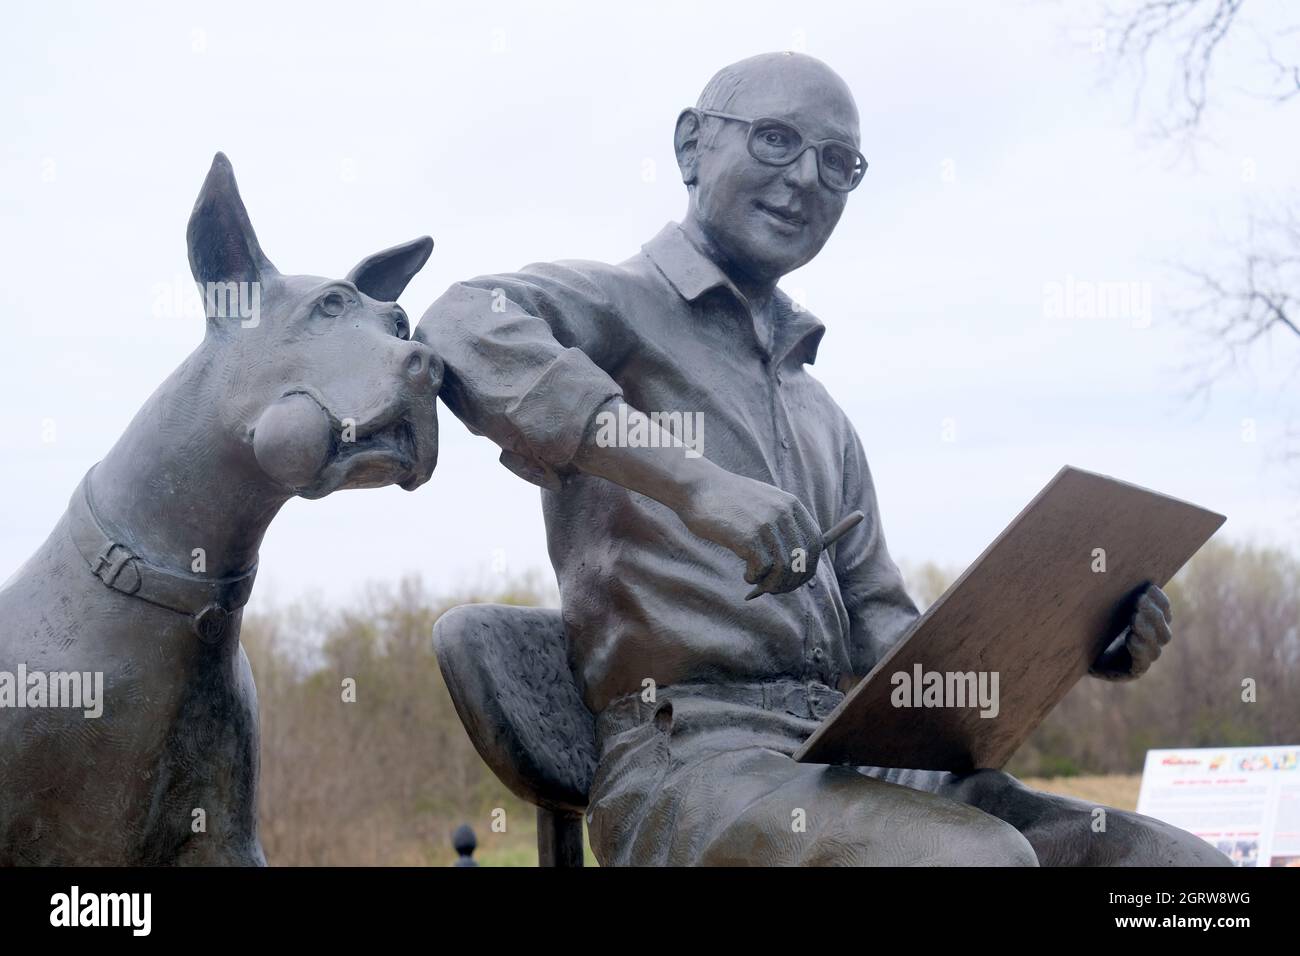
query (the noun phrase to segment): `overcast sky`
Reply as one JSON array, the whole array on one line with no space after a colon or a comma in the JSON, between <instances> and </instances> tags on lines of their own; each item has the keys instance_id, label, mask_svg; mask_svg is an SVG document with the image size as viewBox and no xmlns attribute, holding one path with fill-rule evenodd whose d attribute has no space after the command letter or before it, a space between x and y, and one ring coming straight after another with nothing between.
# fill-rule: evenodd
<instances>
[{"instance_id":1,"label":"overcast sky","mask_svg":"<svg viewBox=\"0 0 1300 956\"><path fill-rule=\"evenodd\" d=\"M201 339L204 322L177 305L190 286L184 235L189 211L215 150L228 153L262 245L280 270L341 277L362 255L427 232L437 241L432 259L401 299L414 320L454 280L561 257L621 261L685 208L671 148L672 122L719 66L762 51L801 48L840 71L857 97L869 170L821 257L782 283L829 326L814 370L858 426L874 473L890 548L897 560L965 567L1064 463L1106 473L1225 512L1224 537L1300 549L1294 474L1275 463L1295 401L1281 385L1289 343L1280 341L1200 406L1186 401L1189 338L1172 318L1171 260L1210 262L1238 232L1245 209L1293 192L1300 177L1298 115L1243 96L1211 117L1214 143L1183 164L1138 136L1127 87L1105 88L1081 7L1039 3L766 3L251 3L12 7L0 43L0 211L0 408L4 409L0 580L17 568L51 531L81 475L107 452L146 397ZM254 605L306 597L342 604L365 582L417 572L442 591L548 565L537 490L502 469L488 440L473 437L443 408L440 466L415 494L391 488L288 503L266 537ZM1044 306L1054 282L1144 282L1151 314L1061 317Z\"/></svg>"}]
</instances>

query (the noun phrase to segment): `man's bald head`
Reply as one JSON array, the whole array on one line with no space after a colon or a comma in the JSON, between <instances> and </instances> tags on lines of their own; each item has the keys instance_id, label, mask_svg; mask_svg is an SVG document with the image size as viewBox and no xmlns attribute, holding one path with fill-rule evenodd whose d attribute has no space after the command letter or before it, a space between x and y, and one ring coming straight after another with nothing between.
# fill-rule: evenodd
<instances>
[{"instance_id":1,"label":"man's bald head","mask_svg":"<svg viewBox=\"0 0 1300 956\"><path fill-rule=\"evenodd\" d=\"M845 132L852 132L852 145L859 145L858 129L859 117L852 93L842 78L823 62L805 54L790 52L777 52L755 55L724 67L707 82L697 101L696 108L752 116L775 115L768 111L773 108L789 107L792 102L805 103L809 98L820 99L846 126ZM706 134L706 141L711 140L715 130L711 128Z\"/></svg>"},{"instance_id":2,"label":"man's bald head","mask_svg":"<svg viewBox=\"0 0 1300 956\"><path fill-rule=\"evenodd\" d=\"M820 174L817 150L808 145L783 167L759 160L750 150L750 121L761 118L780 121L780 129L794 129L806 145L831 140L857 148L860 141L858 110L847 84L823 62L800 53L770 53L751 57L723 68L708 82L695 107L679 114L675 134L675 151L690 198L684 227L707 246L728 272L760 289L773 287L780 277L811 260L823 247L843 212L849 193L828 187ZM756 128L776 146L782 134L775 123Z\"/></svg>"}]
</instances>

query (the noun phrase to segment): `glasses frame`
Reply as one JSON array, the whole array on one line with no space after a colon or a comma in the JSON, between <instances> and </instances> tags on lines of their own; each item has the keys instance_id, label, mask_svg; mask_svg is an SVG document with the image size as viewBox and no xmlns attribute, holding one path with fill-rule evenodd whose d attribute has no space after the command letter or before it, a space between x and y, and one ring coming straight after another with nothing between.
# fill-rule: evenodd
<instances>
[{"instance_id":1,"label":"glasses frame","mask_svg":"<svg viewBox=\"0 0 1300 956\"><path fill-rule=\"evenodd\" d=\"M714 110L697 108L696 112L702 115L749 124L746 143L749 153L755 160L768 166L783 167L797 162L810 147L815 152L819 181L834 192L849 193L858 187L864 178L868 163L864 155L854 147L837 139L810 140L792 122L774 117L760 117L750 118ZM792 130L800 137L801 145L797 152L786 162L775 162L758 154L754 147L754 139L760 125L765 122L779 124ZM849 186L838 186L828 181L824 171L822 151L826 145L833 145L849 151L861 161L861 175Z\"/></svg>"}]
</instances>

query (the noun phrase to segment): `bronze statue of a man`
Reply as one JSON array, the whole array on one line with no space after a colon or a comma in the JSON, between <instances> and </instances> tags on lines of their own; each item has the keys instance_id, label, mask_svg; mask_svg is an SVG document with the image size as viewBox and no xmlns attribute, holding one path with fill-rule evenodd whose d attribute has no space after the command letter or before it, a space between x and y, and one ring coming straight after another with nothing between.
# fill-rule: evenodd
<instances>
[{"instance_id":1,"label":"bronze statue of a man","mask_svg":"<svg viewBox=\"0 0 1300 956\"><path fill-rule=\"evenodd\" d=\"M827 241L864 173L857 105L843 80L808 55L769 53L723 68L676 121L674 145L690 201L682 224L669 224L626 263L559 262L456 284L427 311L416 334L445 360L444 402L470 428L502 446L502 463L543 488L543 509L576 679L597 722L600 757L587 814L593 849L602 864L1214 864L1224 859L1203 841L1158 821L1110 809L1105 832L1094 832L1092 806L1030 790L1002 772L950 773L796 764L790 754L919 615L886 548L869 467L855 429L810 372L825 328L777 288L779 278L811 260ZM1096 664L1099 676L1131 677L1146 669L1170 636L1166 597L1153 587L1143 595L1131 625ZM822 554L821 533L856 508L867 518ZM705 426L688 444L670 425L689 419ZM764 598L746 601L751 584Z\"/></svg>"}]
</instances>

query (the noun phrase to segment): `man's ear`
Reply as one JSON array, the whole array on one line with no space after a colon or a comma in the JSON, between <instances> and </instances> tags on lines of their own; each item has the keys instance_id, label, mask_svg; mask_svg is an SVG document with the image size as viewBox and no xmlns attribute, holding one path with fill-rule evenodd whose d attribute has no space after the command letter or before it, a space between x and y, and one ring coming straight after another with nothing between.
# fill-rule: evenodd
<instances>
[{"instance_id":1,"label":"man's ear","mask_svg":"<svg viewBox=\"0 0 1300 956\"><path fill-rule=\"evenodd\" d=\"M259 282L264 275L277 273L275 268L263 254L239 193L230 162L223 153L217 152L201 189L187 226L188 255L194 280L201 285L219 282Z\"/></svg>"},{"instance_id":2,"label":"man's ear","mask_svg":"<svg viewBox=\"0 0 1300 956\"><path fill-rule=\"evenodd\" d=\"M403 244L395 246L365 258L349 272L346 278L354 284L361 293L382 302L395 302L413 277L427 261L435 244L431 237L424 236Z\"/></svg>"},{"instance_id":3,"label":"man's ear","mask_svg":"<svg viewBox=\"0 0 1300 956\"><path fill-rule=\"evenodd\" d=\"M676 123L674 138L674 148L684 184L690 186L695 184L697 177L697 167L699 151L699 140L702 124L702 116L696 109L688 108L680 113Z\"/></svg>"}]
</instances>

